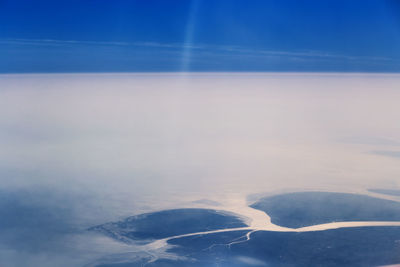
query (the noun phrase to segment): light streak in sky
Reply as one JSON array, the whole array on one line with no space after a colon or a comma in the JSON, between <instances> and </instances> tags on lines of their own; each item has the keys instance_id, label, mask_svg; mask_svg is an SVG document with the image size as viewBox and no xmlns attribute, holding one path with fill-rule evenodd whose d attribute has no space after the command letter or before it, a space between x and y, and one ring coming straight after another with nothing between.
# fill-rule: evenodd
<instances>
[{"instance_id":1,"label":"light streak in sky","mask_svg":"<svg viewBox=\"0 0 400 267\"><path fill-rule=\"evenodd\" d=\"M193 40L196 24L196 20L197 14L199 7L199 0L192 0L190 6L188 19L185 32L185 36L183 45L182 50L182 55L181 70L182 72L186 72L190 70L190 63L192 54L192 50Z\"/></svg>"}]
</instances>

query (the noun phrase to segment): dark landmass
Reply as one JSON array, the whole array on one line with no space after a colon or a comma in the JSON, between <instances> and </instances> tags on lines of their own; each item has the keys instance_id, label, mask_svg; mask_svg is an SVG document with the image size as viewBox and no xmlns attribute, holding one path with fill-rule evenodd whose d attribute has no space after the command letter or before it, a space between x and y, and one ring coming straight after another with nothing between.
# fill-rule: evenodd
<instances>
[{"instance_id":1,"label":"dark landmass","mask_svg":"<svg viewBox=\"0 0 400 267\"><path fill-rule=\"evenodd\" d=\"M123 242L138 241L150 241L156 239L160 239L177 235L221 229L243 227L248 226L238 217L232 213L208 209L176 209L138 215L130 217L122 221L103 224L98 226L92 227L89 230L103 233L113 238Z\"/></svg>"},{"instance_id":2,"label":"dark landmass","mask_svg":"<svg viewBox=\"0 0 400 267\"><path fill-rule=\"evenodd\" d=\"M240 266L244 267L249 266L298 266L302 267L317 266L331 267L342 266L362 267L396 264L400 263L400 227L361 227L359 228L345 228L333 230L297 233L289 232L280 232L260 231L252 233L251 240L229 246L225 245L244 235L245 231L237 231L187 237L170 240L169 243L176 245L169 251L181 256L185 256L188 260L179 260L161 259L145 265L151 267L165 267L169 266L182 267L190 266L199 267L210 266L233 267ZM140 266L144 262L119 263L98 265L98 267L133 267Z\"/></svg>"},{"instance_id":3,"label":"dark landmass","mask_svg":"<svg viewBox=\"0 0 400 267\"><path fill-rule=\"evenodd\" d=\"M400 196L400 190L388 189L368 189L369 192L371 192L375 193L388 195L393 196Z\"/></svg>"},{"instance_id":4,"label":"dark landmass","mask_svg":"<svg viewBox=\"0 0 400 267\"><path fill-rule=\"evenodd\" d=\"M245 239L248 231L233 231L210 234L205 234L171 239L167 242L172 245L167 251L174 257L157 259L151 252L136 252L114 255L102 259L92 266L103 267L134 267L138 266L159 267L202 267L209 266L232 267L267 266L290 267L294 266L307 267L311 266L342 267L363 267L400 264L400 227L374 227L343 228L323 231L297 232L256 231L251 233L250 240ZM385 200L364 195L321 192L301 192L263 198L251 206L266 212L275 224L295 228L337 221L400 221L400 202ZM205 209L177 209L139 215L131 217L121 222L109 223L91 228L123 241L130 240L148 240L189 233L246 226L241 220L232 214Z\"/></svg>"},{"instance_id":5,"label":"dark landmass","mask_svg":"<svg viewBox=\"0 0 400 267\"><path fill-rule=\"evenodd\" d=\"M319 192L296 192L263 198L257 202L251 205L251 207L264 211L270 216L273 223L285 227L296 228L314 225L339 221L400 221L400 202L376 198L364 195L341 193Z\"/></svg>"}]
</instances>

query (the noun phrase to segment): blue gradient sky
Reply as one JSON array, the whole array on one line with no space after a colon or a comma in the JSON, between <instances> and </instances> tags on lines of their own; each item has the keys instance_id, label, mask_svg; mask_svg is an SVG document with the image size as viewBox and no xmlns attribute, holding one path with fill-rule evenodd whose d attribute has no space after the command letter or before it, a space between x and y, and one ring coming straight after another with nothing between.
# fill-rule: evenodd
<instances>
[{"instance_id":1,"label":"blue gradient sky","mask_svg":"<svg viewBox=\"0 0 400 267\"><path fill-rule=\"evenodd\" d=\"M347 0L303 1L287 0L283 1L239 0L182 0L166 1L162 0L130 1L115 0L111 1L96 0L78 1L46 1L0 0L0 73L34 72L102 72L155 71L311 71L400 72L400 2L395 0Z\"/></svg>"}]
</instances>

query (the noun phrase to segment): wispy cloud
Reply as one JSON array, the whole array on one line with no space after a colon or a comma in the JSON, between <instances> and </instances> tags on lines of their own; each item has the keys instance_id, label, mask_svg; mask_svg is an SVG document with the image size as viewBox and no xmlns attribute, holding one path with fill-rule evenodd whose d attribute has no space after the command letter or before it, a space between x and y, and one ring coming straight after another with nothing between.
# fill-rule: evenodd
<instances>
[{"instance_id":1,"label":"wispy cloud","mask_svg":"<svg viewBox=\"0 0 400 267\"><path fill-rule=\"evenodd\" d=\"M73 40L41 39L18 39L6 39L0 40L0 44L13 45L53 46L70 46L77 45L100 46L141 47L180 50L184 51L188 49L199 52L203 51L206 52L223 53L261 57L290 57L294 59L315 59L361 61L371 61L386 62L395 61L395 59L386 57L356 56L330 53L330 52L314 50L302 51L269 50L261 49L255 49L239 46L199 44L195 45L186 43L166 43L143 41L145 42L132 42L110 41L95 41Z\"/></svg>"},{"instance_id":2,"label":"wispy cloud","mask_svg":"<svg viewBox=\"0 0 400 267\"><path fill-rule=\"evenodd\" d=\"M349 144L357 144L368 145L389 146L400 146L400 142L396 140L389 138L382 137L368 136L352 136L344 138L343 138L338 141Z\"/></svg>"},{"instance_id":3,"label":"wispy cloud","mask_svg":"<svg viewBox=\"0 0 400 267\"><path fill-rule=\"evenodd\" d=\"M320 58L332 58L341 59L354 60L365 59L378 60L389 61L394 59L383 57L369 57L353 56L337 54L315 50L301 51L290 51L274 50L250 49L237 46L220 46L216 48L230 52L256 54L260 55L279 56L293 56L297 57Z\"/></svg>"},{"instance_id":4,"label":"wispy cloud","mask_svg":"<svg viewBox=\"0 0 400 267\"><path fill-rule=\"evenodd\" d=\"M400 151L394 151L384 150L381 150L377 151L372 151L371 153L378 155L387 156L389 157L400 158Z\"/></svg>"},{"instance_id":5,"label":"wispy cloud","mask_svg":"<svg viewBox=\"0 0 400 267\"><path fill-rule=\"evenodd\" d=\"M50 46L57 45L83 45L106 46L120 46L145 47L168 48L179 48L179 49L183 48L200 49L204 49L204 46L188 45L172 43L145 42L128 42L106 41L92 41L70 40L43 39L4 39L0 40L0 44L4 44L29 45L38 45L45 46L52 45Z\"/></svg>"}]
</instances>

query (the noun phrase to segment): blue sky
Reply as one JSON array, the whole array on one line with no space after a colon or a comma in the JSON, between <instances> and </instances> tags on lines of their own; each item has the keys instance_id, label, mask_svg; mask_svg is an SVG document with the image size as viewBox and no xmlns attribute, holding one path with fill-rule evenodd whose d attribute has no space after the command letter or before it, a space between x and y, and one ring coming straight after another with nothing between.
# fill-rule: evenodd
<instances>
[{"instance_id":1,"label":"blue sky","mask_svg":"<svg viewBox=\"0 0 400 267\"><path fill-rule=\"evenodd\" d=\"M400 72L400 2L395 0L326 0L322 1L268 0L179 0L167 1L163 0L113 1L94 0L78 1L44 1L0 0L0 73L34 72L88 72L207 71L325 71L360 72Z\"/></svg>"}]
</instances>

